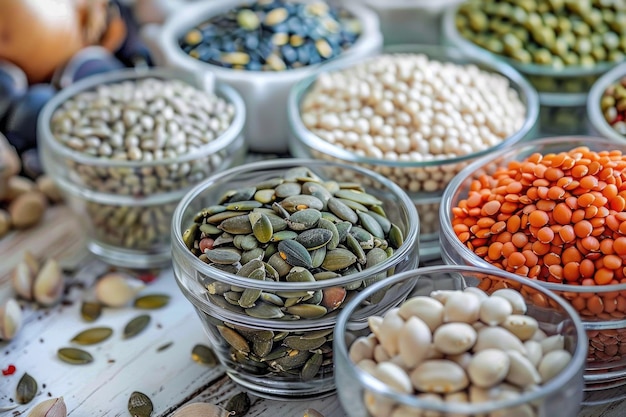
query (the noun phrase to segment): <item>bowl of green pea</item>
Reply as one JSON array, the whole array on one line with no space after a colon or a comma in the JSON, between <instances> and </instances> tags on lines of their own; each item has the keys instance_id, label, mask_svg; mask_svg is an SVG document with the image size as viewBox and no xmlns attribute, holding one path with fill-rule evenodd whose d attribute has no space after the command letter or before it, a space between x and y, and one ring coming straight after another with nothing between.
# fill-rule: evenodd
<instances>
[{"instance_id":1,"label":"bowl of green pea","mask_svg":"<svg viewBox=\"0 0 626 417\"><path fill-rule=\"evenodd\" d=\"M587 134L586 105L588 93L594 82L606 72L626 58L626 4L619 2L604 2L597 0L530 0L518 1L470 0L446 11L443 20L442 35L444 42L476 54L507 62L521 72L538 91L541 107L539 120L541 134Z\"/></svg>"}]
</instances>

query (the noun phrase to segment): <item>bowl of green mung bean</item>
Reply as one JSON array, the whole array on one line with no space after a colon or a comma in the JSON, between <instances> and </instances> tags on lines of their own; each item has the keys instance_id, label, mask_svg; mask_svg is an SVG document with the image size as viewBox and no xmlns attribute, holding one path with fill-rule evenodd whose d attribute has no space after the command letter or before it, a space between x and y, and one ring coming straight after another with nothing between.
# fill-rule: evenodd
<instances>
[{"instance_id":1,"label":"bowl of green mung bean","mask_svg":"<svg viewBox=\"0 0 626 417\"><path fill-rule=\"evenodd\" d=\"M339 313L347 302L362 290L395 274L418 266L418 214L410 198L396 185L382 176L367 170L338 163L305 159L277 159L248 164L214 175L188 193L177 206L172 223L172 246L174 273L180 289L196 309L212 345L229 376L238 384L259 396L280 399L304 398L331 394L335 389L333 378L332 332ZM369 315L394 307L410 292L411 283L397 286L385 286L359 305L355 314L365 321Z\"/></svg>"},{"instance_id":2,"label":"bowl of green mung bean","mask_svg":"<svg viewBox=\"0 0 626 417\"><path fill-rule=\"evenodd\" d=\"M626 57L626 9L622 3L584 0L573 2L556 2L545 0L534 0L521 3L510 0L496 2L471 0L447 11L444 17L443 30L445 41L465 50L497 60L504 60L520 71L538 91L543 112L539 119L545 132L566 134L585 133L585 106L588 92L592 85L599 77Z\"/></svg>"}]
</instances>

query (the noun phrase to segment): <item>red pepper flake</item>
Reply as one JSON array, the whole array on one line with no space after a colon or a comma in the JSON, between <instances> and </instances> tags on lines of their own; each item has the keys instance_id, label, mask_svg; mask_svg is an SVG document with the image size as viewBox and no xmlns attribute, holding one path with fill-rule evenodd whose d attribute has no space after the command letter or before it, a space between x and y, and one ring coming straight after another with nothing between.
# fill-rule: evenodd
<instances>
[{"instance_id":1,"label":"red pepper flake","mask_svg":"<svg viewBox=\"0 0 626 417\"><path fill-rule=\"evenodd\" d=\"M153 282L158 276L159 275L151 272L146 272L148 273L143 273L138 275L138 279L147 284Z\"/></svg>"},{"instance_id":2,"label":"red pepper flake","mask_svg":"<svg viewBox=\"0 0 626 417\"><path fill-rule=\"evenodd\" d=\"M12 364L10 364L7 368L2 370L2 372L3 376L7 376L12 375L16 372L16 367Z\"/></svg>"}]
</instances>

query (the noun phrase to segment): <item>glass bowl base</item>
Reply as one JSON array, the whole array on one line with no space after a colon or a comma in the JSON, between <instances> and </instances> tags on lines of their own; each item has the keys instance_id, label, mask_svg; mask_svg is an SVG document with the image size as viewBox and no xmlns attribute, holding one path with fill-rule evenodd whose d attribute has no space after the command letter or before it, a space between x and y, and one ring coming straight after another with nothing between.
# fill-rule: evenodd
<instances>
[{"instance_id":1,"label":"glass bowl base","mask_svg":"<svg viewBox=\"0 0 626 417\"><path fill-rule=\"evenodd\" d=\"M258 381L254 381L247 377L226 369L226 373L234 383L240 386L253 395L264 399L286 401L300 401L310 399L318 399L328 397L336 393L336 387L333 379L326 379L308 383L285 383L272 381L269 379L264 379L264 385L260 385Z\"/></svg>"}]
</instances>

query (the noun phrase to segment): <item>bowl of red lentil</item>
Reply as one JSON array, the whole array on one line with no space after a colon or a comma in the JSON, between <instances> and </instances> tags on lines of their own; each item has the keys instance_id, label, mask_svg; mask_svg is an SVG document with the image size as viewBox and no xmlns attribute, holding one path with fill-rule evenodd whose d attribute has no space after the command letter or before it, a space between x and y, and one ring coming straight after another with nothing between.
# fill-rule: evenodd
<instances>
[{"instance_id":1,"label":"bowl of red lentil","mask_svg":"<svg viewBox=\"0 0 626 417\"><path fill-rule=\"evenodd\" d=\"M600 383L626 384L626 181L626 145L595 137L572 136L548 138L520 144L497 152L472 163L454 178L444 192L440 210L442 259L447 263L496 267L533 280L566 299L579 312L589 336L588 364L585 376L588 387Z\"/></svg>"},{"instance_id":2,"label":"bowl of red lentil","mask_svg":"<svg viewBox=\"0 0 626 417\"><path fill-rule=\"evenodd\" d=\"M626 141L626 63L617 66L597 80L594 84L589 93L587 104L587 113L591 131L595 134L602 136L617 142L622 142Z\"/></svg>"},{"instance_id":3,"label":"bowl of red lentil","mask_svg":"<svg viewBox=\"0 0 626 417\"><path fill-rule=\"evenodd\" d=\"M291 138L289 145L291 154L300 157L339 161L367 168L387 177L404 189L414 202L420 214L420 260L439 259L439 233L438 212L443 190L455 175L472 160L499 149L506 148L525 138L533 136L538 115L539 103L537 93L525 79L509 65L468 56L459 49L428 45L397 45L385 48L379 56L321 65L316 73L296 84L289 94L288 113Z\"/></svg>"}]
</instances>

